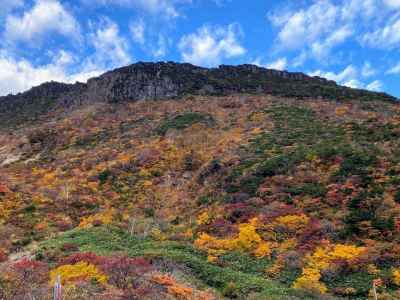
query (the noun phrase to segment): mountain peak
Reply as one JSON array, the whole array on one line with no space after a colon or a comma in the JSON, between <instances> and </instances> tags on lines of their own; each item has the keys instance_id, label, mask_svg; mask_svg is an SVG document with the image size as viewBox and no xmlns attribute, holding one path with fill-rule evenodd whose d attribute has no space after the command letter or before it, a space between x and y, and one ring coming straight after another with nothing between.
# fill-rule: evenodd
<instances>
[{"instance_id":1,"label":"mountain peak","mask_svg":"<svg viewBox=\"0 0 400 300\"><path fill-rule=\"evenodd\" d=\"M339 86L335 82L319 77L313 77L297 72L279 71L248 64L234 66L222 65L216 68L205 68L186 63L166 62L139 62L134 64L109 71L97 77L89 79L86 84L82 83L70 84L55 82L48 82L19 94L0 97L0 113L1 119L8 123L10 119L20 122L34 119L39 116L54 109L80 105L85 103L106 102L114 103L126 101L149 100L157 100L177 98L187 95L200 95L221 96L240 93L255 94L269 94L282 97L303 98L323 98L335 100L372 100L394 101L397 99L384 93L378 93Z\"/></svg>"}]
</instances>

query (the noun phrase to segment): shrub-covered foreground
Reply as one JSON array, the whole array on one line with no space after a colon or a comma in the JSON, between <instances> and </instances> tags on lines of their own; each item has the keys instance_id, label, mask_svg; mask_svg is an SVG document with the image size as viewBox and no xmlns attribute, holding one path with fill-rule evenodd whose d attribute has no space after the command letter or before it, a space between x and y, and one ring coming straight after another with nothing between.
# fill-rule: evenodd
<instances>
[{"instance_id":1,"label":"shrub-covered foreground","mask_svg":"<svg viewBox=\"0 0 400 300\"><path fill-rule=\"evenodd\" d=\"M72 299L109 298L149 298L210 297L276 299L323 299L330 296L348 299L367 299L373 297L373 283L380 299L399 299L400 277L400 129L400 104L380 101L338 101L286 99L260 95L239 95L219 98L196 96L178 100L116 104L82 107L60 115L55 112L46 119L12 133L0 131L0 253L1 281L3 297L14 299L33 292L36 298L49 297L52 283L61 275L65 293ZM20 252L32 251L40 244L35 260L20 259Z\"/></svg>"},{"instance_id":2,"label":"shrub-covered foreground","mask_svg":"<svg viewBox=\"0 0 400 300\"><path fill-rule=\"evenodd\" d=\"M267 279L261 277L265 267L269 265L269 260L258 261L252 257L237 253L225 256L221 264L217 265L207 262L207 256L190 246L171 241L157 241L135 237L117 228L104 226L85 229L72 230L56 238L42 243L36 253L34 262L51 270L48 275L51 284L57 273L61 275L62 282L66 285L76 282L95 285L97 289L120 288L122 293L144 293L141 297L151 297L151 293L162 292L148 286L150 280L151 284L171 285L164 282L174 281L173 285L181 286L182 292L178 299L218 299L222 297L248 299L319 299L310 295L299 294L299 292ZM162 291L171 297L178 293L179 288L174 289L168 288ZM184 274L179 276L185 283L178 283L172 274L179 274L178 269ZM91 291L95 287L88 287L87 294ZM205 291L205 287L210 287L213 289ZM145 285L149 294L146 296ZM133 291L131 286L136 286Z\"/></svg>"}]
</instances>

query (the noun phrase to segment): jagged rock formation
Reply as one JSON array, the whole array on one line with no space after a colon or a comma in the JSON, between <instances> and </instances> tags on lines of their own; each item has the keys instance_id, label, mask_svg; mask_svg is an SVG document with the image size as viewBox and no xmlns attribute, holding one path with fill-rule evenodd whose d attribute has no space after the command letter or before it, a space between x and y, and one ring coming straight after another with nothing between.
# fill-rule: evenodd
<instances>
[{"instance_id":1,"label":"jagged rock formation","mask_svg":"<svg viewBox=\"0 0 400 300\"><path fill-rule=\"evenodd\" d=\"M217 68L203 68L188 64L182 64L170 62L161 63L139 63L117 69L91 79L86 83L67 84L55 82L45 83L26 92L15 95L0 97L0 126L8 124L17 124L24 121L32 120L45 113L57 108L96 102L114 102L165 99L174 98L192 94L197 95L225 95L237 93L259 93L279 96L301 98L325 98L338 100L353 99L367 100L374 99L389 101L395 101L395 98L383 93L376 93L339 86L335 82L318 77L311 77L301 73L294 73L267 69L251 65L229 66L223 65Z\"/></svg>"}]
</instances>

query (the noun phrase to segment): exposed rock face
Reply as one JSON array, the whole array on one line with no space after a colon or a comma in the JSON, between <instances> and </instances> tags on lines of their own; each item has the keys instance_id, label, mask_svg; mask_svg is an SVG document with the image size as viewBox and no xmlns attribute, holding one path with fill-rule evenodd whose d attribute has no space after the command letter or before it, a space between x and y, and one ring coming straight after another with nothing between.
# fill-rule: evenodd
<instances>
[{"instance_id":1,"label":"exposed rock face","mask_svg":"<svg viewBox=\"0 0 400 300\"><path fill-rule=\"evenodd\" d=\"M300 98L311 97L319 97L333 99L353 99L358 98L362 100L377 99L388 101L393 101L397 99L383 93L376 93L339 86L334 82L318 77L311 77L301 73L295 73L266 69L251 65L229 66L222 65L218 68L207 69L187 64L181 64L170 62L162 62L158 63L138 63L108 72L98 77L88 80L87 84L80 83L68 84L53 82L45 83L26 92L15 95L0 97L0 126L5 125L11 121L17 124L21 122L34 119L38 116L57 108L64 108L84 103L168 99L190 94L199 95L224 95L236 93L266 93L274 95Z\"/></svg>"},{"instance_id":2,"label":"exposed rock face","mask_svg":"<svg viewBox=\"0 0 400 300\"><path fill-rule=\"evenodd\" d=\"M86 100L116 102L130 100L142 100L168 98L177 97L182 92L178 83L174 79L173 74L167 72L170 65L161 63L157 64L148 64L140 63L115 70L104 74L97 78L90 79L87 84ZM177 67L174 71L178 72ZM175 67L179 65L174 64Z\"/></svg>"}]
</instances>

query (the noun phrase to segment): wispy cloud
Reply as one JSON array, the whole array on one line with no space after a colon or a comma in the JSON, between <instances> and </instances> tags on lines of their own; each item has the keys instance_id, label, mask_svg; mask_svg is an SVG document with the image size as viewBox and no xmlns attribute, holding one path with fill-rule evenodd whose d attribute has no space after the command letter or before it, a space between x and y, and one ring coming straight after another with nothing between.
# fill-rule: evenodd
<instances>
[{"instance_id":1,"label":"wispy cloud","mask_svg":"<svg viewBox=\"0 0 400 300\"><path fill-rule=\"evenodd\" d=\"M269 14L269 21L277 31L276 45L277 51L306 51L308 60L309 58L322 62L326 62L330 55L333 49L350 40L357 43L360 42L364 45L383 48L392 47L399 44L400 40L400 20L397 14L393 14L393 8L400 7L399 0L353 0L345 1L315 0L311 5L294 9L281 9Z\"/></svg>"},{"instance_id":2,"label":"wispy cloud","mask_svg":"<svg viewBox=\"0 0 400 300\"><path fill-rule=\"evenodd\" d=\"M129 7L142 10L147 13L151 14L164 16L168 18L175 18L180 16L180 14L177 7L178 3L184 2L182 3L192 2L189 0L185 1L163 0L80 0L88 5L103 5L107 6L112 5L116 5L125 7Z\"/></svg>"},{"instance_id":3,"label":"wispy cloud","mask_svg":"<svg viewBox=\"0 0 400 300\"><path fill-rule=\"evenodd\" d=\"M387 24L382 27L370 32L365 33L362 38L362 42L367 45L371 47L387 49L389 48L400 47L400 17L393 17Z\"/></svg>"},{"instance_id":4,"label":"wispy cloud","mask_svg":"<svg viewBox=\"0 0 400 300\"><path fill-rule=\"evenodd\" d=\"M266 65L267 68L279 70L285 70L287 68L288 62L286 58L284 57L276 60L271 63Z\"/></svg>"},{"instance_id":5,"label":"wispy cloud","mask_svg":"<svg viewBox=\"0 0 400 300\"><path fill-rule=\"evenodd\" d=\"M104 19L100 24L92 24L94 32L90 34L90 42L95 49L95 54L89 59L93 64L98 65L104 68L116 67L128 64L132 61L129 49L129 44L126 38L125 38L120 35L119 26L114 22L108 19Z\"/></svg>"},{"instance_id":6,"label":"wispy cloud","mask_svg":"<svg viewBox=\"0 0 400 300\"><path fill-rule=\"evenodd\" d=\"M23 6L24 2L24 0L0 0L0 8L1 6L0 13L0 20L5 16L6 16L15 9Z\"/></svg>"},{"instance_id":7,"label":"wispy cloud","mask_svg":"<svg viewBox=\"0 0 400 300\"><path fill-rule=\"evenodd\" d=\"M365 87L367 90L376 91L382 91L383 87L383 83L379 80L376 80L372 82Z\"/></svg>"},{"instance_id":8,"label":"wispy cloud","mask_svg":"<svg viewBox=\"0 0 400 300\"><path fill-rule=\"evenodd\" d=\"M237 57L245 54L246 50L240 43L240 39L242 35L242 30L238 24L231 24L227 26L212 26L204 25L195 32L188 35L183 36L180 41L178 46L181 52L182 58L183 61L205 66L213 66L219 64L222 59Z\"/></svg>"},{"instance_id":9,"label":"wispy cloud","mask_svg":"<svg viewBox=\"0 0 400 300\"><path fill-rule=\"evenodd\" d=\"M386 73L389 74L400 74L400 62L394 66L387 71Z\"/></svg>"},{"instance_id":10,"label":"wispy cloud","mask_svg":"<svg viewBox=\"0 0 400 300\"><path fill-rule=\"evenodd\" d=\"M368 90L375 91L380 91L383 89L383 85L382 81L378 80L374 80L369 83L364 83L361 77L370 77L364 75L370 75L365 73L367 68L368 71L372 70L368 63L366 63L361 71L353 65L349 65L341 71L336 73L334 72L326 72L319 70L310 73L311 76L317 76L329 79L335 81L339 84L349 87L354 88L364 88Z\"/></svg>"},{"instance_id":11,"label":"wispy cloud","mask_svg":"<svg viewBox=\"0 0 400 300\"><path fill-rule=\"evenodd\" d=\"M141 45L143 45L145 42L145 24L142 18L131 23L129 28L133 38L133 40Z\"/></svg>"}]
</instances>

